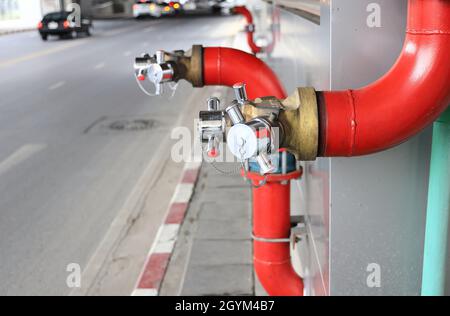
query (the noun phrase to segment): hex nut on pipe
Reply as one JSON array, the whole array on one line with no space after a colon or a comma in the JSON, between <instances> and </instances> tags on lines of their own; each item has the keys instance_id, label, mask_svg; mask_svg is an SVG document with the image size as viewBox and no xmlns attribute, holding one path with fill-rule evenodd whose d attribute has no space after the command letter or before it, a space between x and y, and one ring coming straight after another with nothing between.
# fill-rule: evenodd
<instances>
[{"instance_id":1,"label":"hex nut on pipe","mask_svg":"<svg viewBox=\"0 0 450 316\"><path fill-rule=\"evenodd\" d=\"M283 145L296 156L297 160L306 161L312 161L316 159L318 154L319 138L319 127L318 106L316 92L313 88L305 87L307 88L299 88L290 96L282 102L285 109L280 116L280 120L286 130Z\"/></svg>"}]
</instances>

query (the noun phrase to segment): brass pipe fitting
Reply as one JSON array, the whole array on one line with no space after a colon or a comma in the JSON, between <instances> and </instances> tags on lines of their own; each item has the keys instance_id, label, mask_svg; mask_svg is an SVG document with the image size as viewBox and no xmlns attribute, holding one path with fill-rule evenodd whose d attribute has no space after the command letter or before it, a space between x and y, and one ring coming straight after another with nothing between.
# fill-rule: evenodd
<instances>
[{"instance_id":1,"label":"brass pipe fitting","mask_svg":"<svg viewBox=\"0 0 450 316\"><path fill-rule=\"evenodd\" d=\"M306 161L312 161L316 159L318 155L319 137L319 129L318 106L316 92L313 88L298 88L293 94L284 100L280 100L273 97L269 97L259 98L252 101L248 101L242 105L242 112L247 121L257 117L268 116L273 112L279 113L279 120L284 130L284 136L280 144L296 156L297 160Z\"/></svg>"},{"instance_id":2,"label":"brass pipe fitting","mask_svg":"<svg viewBox=\"0 0 450 316\"><path fill-rule=\"evenodd\" d=\"M194 45L191 49L185 52L181 50L170 53L165 53L164 61L171 64L174 69L174 75L173 80L177 82L182 79L183 79L189 82L195 87L204 87L203 76L203 47L200 45Z\"/></svg>"},{"instance_id":3,"label":"brass pipe fitting","mask_svg":"<svg viewBox=\"0 0 450 316\"><path fill-rule=\"evenodd\" d=\"M288 150L296 156L297 160L306 161L312 161L316 159L318 155L319 139L319 127L318 106L316 92L313 88L299 88L290 96L282 101L284 108L280 115L280 120L285 129L285 136L283 144Z\"/></svg>"},{"instance_id":4,"label":"brass pipe fitting","mask_svg":"<svg viewBox=\"0 0 450 316\"><path fill-rule=\"evenodd\" d=\"M182 59L181 57L178 64L180 68L179 68L181 78L186 80L190 82L194 87L204 87L203 76L203 47L200 45L194 45L191 50L187 51L185 56Z\"/></svg>"}]
</instances>

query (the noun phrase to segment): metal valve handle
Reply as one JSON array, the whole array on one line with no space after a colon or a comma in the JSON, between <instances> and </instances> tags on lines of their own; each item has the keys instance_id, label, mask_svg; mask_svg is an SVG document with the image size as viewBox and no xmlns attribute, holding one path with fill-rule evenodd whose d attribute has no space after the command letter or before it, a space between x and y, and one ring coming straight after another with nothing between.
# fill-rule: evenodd
<instances>
[{"instance_id":1,"label":"metal valve handle","mask_svg":"<svg viewBox=\"0 0 450 316\"><path fill-rule=\"evenodd\" d=\"M224 112L220 110L220 100L214 97L207 100L207 111L201 111L199 115L198 132L199 130L200 139L202 143L207 143L207 154L209 158L217 158L220 154L220 148L219 150L220 142L224 139L225 129L225 123Z\"/></svg>"},{"instance_id":2,"label":"metal valve handle","mask_svg":"<svg viewBox=\"0 0 450 316\"><path fill-rule=\"evenodd\" d=\"M228 143L228 147L233 154L243 162L250 159L255 159L259 166L261 174L267 174L275 172L277 168L272 162L270 155L275 136L273 132L273 123L277 118L275 114L267 118L261 117L255 118L247 122L239 106L244 105L248 100L245 83L239 83L232 86L235 92L236 100L229 106L225 110L231 122L232 126L227 136Z\"/></svg>"},{"instance_id":3,"label":"metal valve handle","mask_svg":"<svg viewBox=\"0 0 450 316\"><path fill-rule=\"evenodd\" d=\"M141 57L136 58L134 67L137 73L137 79L140 81L144 81L147 79L154 84L155 88L154 95L161 95L164 90L163 84L169 82L173 82L174 72L173 66L165 60L165 51L157 51L153 57L147 54Z\"/></svg>"},{"instance_id":4,"label":"metal valve handle","mask_svg":"<svg viewBox=\"0 0 450 316\"><path fill-rule=\"evenodd\" d=\"M248 101L248 98L246 88L246 84L244 83L237 83L233 85L233 89L235 93L236 101L241 105Z\"/></svg>"}]
</instances>

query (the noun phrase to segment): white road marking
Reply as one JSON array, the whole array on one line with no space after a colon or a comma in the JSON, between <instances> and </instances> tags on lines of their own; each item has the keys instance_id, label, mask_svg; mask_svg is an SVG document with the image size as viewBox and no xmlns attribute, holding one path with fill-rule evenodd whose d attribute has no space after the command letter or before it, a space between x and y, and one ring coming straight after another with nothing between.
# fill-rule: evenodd
<instances>
[{"instance_id":1,"label":"white road marking","mask_svg":"<svg viewBox=\"0 0 450 316\"><path fill-rule=\"evenodd\" d=\"M61 81L52 85L48 88L50 91L58 89L62 87L66 84L64 81Z\"/></svg>"},{"instance_id":2,"label":"white road marking","mask_svg":"<svg viewBox=\"0 0 450 316\"><path fill-rule=\"evenodd\" d=\"M133 291L132 296L140 297L157 296L158 296L158 291L155 289L137 289Z\"/></svg>"},{"instance_id":3,"label":"white road marking","mask_svg":"<svg viewBox=\"0 0 450 316\"><path fill-rule=\"evenodd\" d=\"M7 158L0 163L0 175L4 174L12 168L18 165L28 159L33 155L46 148L46 144L28 144L23 146L16 151Z\"/></svg>"},{"instance_id":4,"label":"white road marking","mask_svg":"<svg viewBox=\"0 0 450 316\"><path fill-rule=\"evenodd\" d=\"M95 66L94 67L95 70L99 70L105 67L105 63L100 63Z\"/></svg>"},{"instance_id":5,"label":"white road marking","mask_svg":"<svg viewBox=\"0 0 450 316\"><path fill-rule=\"evenodd\" d=\"M113 36L121 34L130 30L137 29L139 29L135 26L131 26L131 27L122 28L115 30L109 31L102 33L106 36Z\"/></svg>"}]
</instances>

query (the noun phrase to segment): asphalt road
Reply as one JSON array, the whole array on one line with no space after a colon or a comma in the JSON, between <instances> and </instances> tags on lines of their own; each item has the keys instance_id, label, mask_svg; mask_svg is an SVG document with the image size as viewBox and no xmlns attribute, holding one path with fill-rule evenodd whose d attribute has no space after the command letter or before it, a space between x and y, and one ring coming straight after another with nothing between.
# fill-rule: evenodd
<instances>
[{"instance_id":1,"label":"asphalt road","mask_svg":"<svg viewBox=\"0 0 450 316\"><path fill-rule=\"evenodd\" d=\"M233 35L226 25L233 17L193 17L182 19L170 19L139 21L126 20L97 22L93 37L74 40L51 40L43 43L35 32L10 35L0 37L0 295L67 295L70 291L66 284L68 263L76 263L83 267L89 260L150 160L169 158L156 156L153 152L163 137L167 137L190 96L198 92L185 83L180 84L174 97L146 97L137 87L133 77L133 57L147 51L152 52L157 49L188 49L193 44L222 45ZM134 131L115 129L111 127L135 119L149 120L149 129Z\"/></svg>"}]
</instances>

